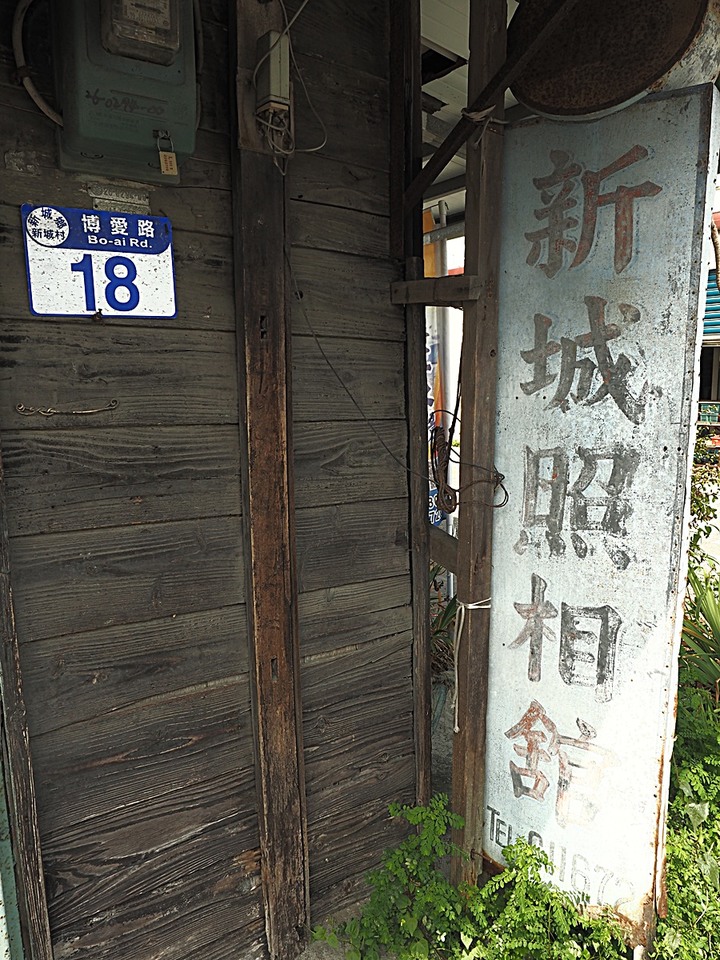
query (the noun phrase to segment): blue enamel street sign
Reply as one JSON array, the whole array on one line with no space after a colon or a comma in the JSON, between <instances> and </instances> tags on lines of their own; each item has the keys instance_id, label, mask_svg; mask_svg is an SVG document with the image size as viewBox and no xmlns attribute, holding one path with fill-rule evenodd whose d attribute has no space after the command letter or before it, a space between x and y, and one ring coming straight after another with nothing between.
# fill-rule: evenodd
<instances>
[{"instance_id":1,"label":"blue enamel street sign","mask_svg":"<svg viewBox=\"0 0 720 960\"><path fill-rule=\"evenodd\" d=\"M33 314L44 316L88 316L148 318L168 318L176 316L176 307L171 224L167 218L125 213L26 204L21 207L26 258L30 307Z\"/></svg>"}]
</instances>

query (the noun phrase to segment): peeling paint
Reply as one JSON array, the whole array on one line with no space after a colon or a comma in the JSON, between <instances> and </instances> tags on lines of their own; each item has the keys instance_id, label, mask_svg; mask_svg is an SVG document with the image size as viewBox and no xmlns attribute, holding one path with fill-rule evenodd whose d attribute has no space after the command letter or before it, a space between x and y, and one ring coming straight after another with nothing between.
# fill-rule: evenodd
<instances>
[{"instance_id":1,"label":"peeling paint","mask_svg":"<svg viewBox=\"0 0 720 960\"><path fill-rule=\"evenodd\" d=\"M32 151L7 151L4 155L4 164L6 169L36 176L40 175L41 169L36 152Z\"/></svg>"},{"instance_id":2,"label":"peeling paint","mask_svg":"<svg viewBox=\"0 0 720 960\"><path fill-rule=\"evenodd\" d=\"M519 835L543 847L556 864L555 881L598 904L609 903L625 922L632 942L645 944L652 933L656 904L662 907L663 820L672 737L681 593L684 588L683 515L687 502L699 296L704 287L701 248L708 198L708 172L717 169L717 147L710 138L711 87L655 97L594 124L561 124L543 120L526 122L507 132L501 265L496 460L511 498L506 508L495 510L484 854L499 861L503 846Z\"/></svg>"}]
</instances>

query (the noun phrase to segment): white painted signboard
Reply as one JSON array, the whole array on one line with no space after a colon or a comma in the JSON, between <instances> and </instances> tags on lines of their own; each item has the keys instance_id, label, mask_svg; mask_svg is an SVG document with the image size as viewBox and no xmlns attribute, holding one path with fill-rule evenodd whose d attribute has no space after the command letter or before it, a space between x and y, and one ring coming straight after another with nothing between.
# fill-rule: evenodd
<instances>
[{"instance_id":1,"label":"white painted signboard","mask_svg":"<svg viewBox=\"0 0 720 960\"><path fill-rule=\"evenodd\" d=\"M500 300L500 333L496 462L511 497L508 506L495 511L485 827L485 854L499 862L503 846L520 835L543 847L556 864L555 883L612 906L632 923L636 943L646 938L661 882L658 866L672 729L684 564L681 559L688 484L694 375L699 347L697 314L703 285L701 248L709 225L709 202L718 151L711 133L712 90L709 86L650 99L594 124L529 121L506 133Z\"/></svg>"},{"instance_id":2,"label":"white painted signboard","mask_svg":"<svg viewBox=\"0 0 720 960\"><path fill-rule=\"evenodd\" d=\"M167 218L122 213L26 204L21 208L31 311L36 315L153 318L174 318L176 311L171 225Z\"/></svg>"}]
</instances>

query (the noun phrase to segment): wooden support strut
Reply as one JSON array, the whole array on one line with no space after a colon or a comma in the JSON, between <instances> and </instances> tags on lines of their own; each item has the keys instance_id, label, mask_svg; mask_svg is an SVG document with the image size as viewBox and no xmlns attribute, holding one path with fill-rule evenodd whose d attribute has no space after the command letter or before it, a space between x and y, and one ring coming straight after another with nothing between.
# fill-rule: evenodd
<instances>
[{"instance_id":1,"label":"wooden support strut","mask_svg":"<svg viewBox=\"0 0 720 960\"><path fill-rule=\"evenodd\" d=\"M514 46L510 54L487 80L478 94L470 102L463 115L406 190L405 199L405 209L410 210L421 201L427 188L432 184L477 128L476 120L472 115L481 113L494 103L502 107L502 96L506 90L532 60L545 42L568 16L579 0L554 0L549 6L530 44L521 50ZM501 120L501 114L496 111L494 117ZM522 6L515 16L522 16Z\"/></svg>"},{"instance_id":2,"label":"wooden support strut","mask_svg":"<svg viewBox=\"0 0 720 960\"><path fill-rule=\"evenodd\" d=\"M290 433L289 319L286 299L285 226L285 181L254 132L239 116L238 143L233 149L233 205L241 423L247 593L256 748L262 885L268 949L273 960L292 960L302 951L309 927L308 860L300 695L292 447ZM278 7L237 2L236 11L238 98L241 115L248 109L247 76L254 61L256 37L280 25L273 21Z\"/></svg>"},{"instance_id":3,"label":"wooden support strut","mask_svg":"<svg viewBox=\"0 0 720 960\"><path fill-rule=\"evenodd\" d=\"M391 303L396 304L421 304L429 306L457 306L461 308L466 301L477 301L484 291L484 285L478 277L465 275L458 275L397 282L391 285Z\"/></svg>"},{"instance_id":4,"label":"wooden support strut","mask_svg":"<svg viewBox=\"0 0 720 960\"><path fill-rule=\"evenodd\" d=\"M498 329L498 285L500 242L499 234L503 136L501 127L488 130L477 148L468 152L466 211L465 273L479 278L486 290L481 300L466 304L464 312L461 381L463 412L460 486L462 491L458 533L458 600L469 605L487 600L491 594L493 507L494 487L486 482L494 461ZM458 671L458 731L454 738L452 807L465 820L464 830L455 832L455 842L471 855L467 862L456 857L451 864L452 880L475 882L482 864L490 610L467 608L463 634L456 652ZM488 90L488 80L504 61L506 44L507 0L470 0L470 26L469 98L477 104L476 92ZM498 87L495 116L502 117L502 95Z\"/></svg>"}]
</instances>

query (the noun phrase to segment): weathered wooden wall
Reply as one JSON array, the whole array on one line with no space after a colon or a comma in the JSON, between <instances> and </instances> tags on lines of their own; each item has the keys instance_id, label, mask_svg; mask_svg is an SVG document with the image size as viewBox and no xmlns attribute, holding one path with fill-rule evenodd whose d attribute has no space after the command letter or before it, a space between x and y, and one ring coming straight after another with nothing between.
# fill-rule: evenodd
<instances>
[{"instance_id":1,"label":"weathered wooden wall","mask_svg":"<svg viewBox=\"0 0 720 960\"><path fill-rule=\"evenodd\" d=\"M54 953L56 957L131 958L247 957L264 955L243 571L228 127L227 3L203 3L206 59L197 152L184 168L181 187L146 186L152 213L173 219L179 309L177 319L163 321L38 319L29 315L18 206L29 201L91 208L100 177L62 173L57 165L53 127L15 84L9 42L13 0L0 2L0 428L6 480L11 567ZM116 398L115 411L87 417L21 417L14 405L98 407ZM43 61L43 5L39 3L28 26L31 62Z\"/></svg>"},{"instance_id":2,"label":"weathered wooden wall","mask_svg":"<svg viewBox=\"0 0 720 960\"><path fill-rule=\"evenodd\" d=\"M303 708L312 917L316 920L354 900L362 890L362 875L398 837L398 826L387 817L387 804L394 800L412 801L416 790L412 687L412 620L409 572L407 429L405 420L404 313L389 303L389 284L401 277L400 266L389 258L389 0L312 0L293 29L297 59L315 108L327 126L327 144L320 152L296 155L288 174L288 231L291 247L293 303L294 415ZM322 137L318 123L296 83L298 146L314 147ZM361 409L400 462L389 457L324 358L312 332ZM287 4L291 17L299 1Z\"/></svg>"},{"instance_id":3,"label":"weathered wooden wall","mask_svg":"<svg viewBox=\"0 0 720 960\"><path fill-rule=\"evenodd\" d=\"M265 956L243 565L232 222L227 55L228 2L203 0L206 58L197 153L183 168L181 186L127 185L148 193L152 213L172 218L179 308L175 321L33 319L28 310L19 208L24 201L91 208L106 179L58 170L53 128L16 85L9 41L14 0L0 0L0 442L4 459L12 576L55 957L172 960ZM363 894L362 877L400 833L386 812L390 800L412 801L416 784L413 700L404 313L389 303L389 287L402 273L389 254L389 0L311 0L293 30L297 61L329 139L322 151L295 156L286 181L293 338L293 427L305 765L312 917L319 921ZM86 417L22 418L14 406L98 406L117 399L115 410ZM313 146L320 138L319 125L296 82L298 146ZM42 4L29 25L32 58L46 59ZM354 405L319 348L308 321L363 413ZM398 458L386 454L365 416Z\"/></svg>"}]
</instances>

